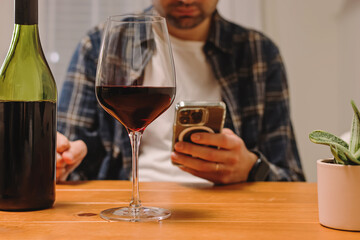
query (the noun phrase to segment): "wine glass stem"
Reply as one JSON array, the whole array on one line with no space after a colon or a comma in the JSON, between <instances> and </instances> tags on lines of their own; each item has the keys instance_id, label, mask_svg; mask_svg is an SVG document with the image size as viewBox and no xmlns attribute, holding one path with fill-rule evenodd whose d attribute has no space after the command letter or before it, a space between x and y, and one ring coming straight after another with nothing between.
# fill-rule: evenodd
<instances>
[{"instance_id":1,"label":"wine glass stem","mask_svg":"<svg viewBox=\"0 0 360 240\"><path fill-rule=\"evenodd\" d=\"M132 151L132 198L130 203L130 207L137 209L141 207L141 204L139 192L139 188L138 167L138 160L139 148L142 135L142 132L138 131L129 131L129 135L131 143Z\"/></svg>"}]
</instances>

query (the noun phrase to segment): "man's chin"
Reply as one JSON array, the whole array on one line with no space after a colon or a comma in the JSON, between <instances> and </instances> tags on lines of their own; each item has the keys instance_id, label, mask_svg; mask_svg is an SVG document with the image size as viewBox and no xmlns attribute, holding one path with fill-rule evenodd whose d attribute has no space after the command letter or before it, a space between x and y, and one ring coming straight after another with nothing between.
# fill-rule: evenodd
<instances>
[{"instance_id":1,"label":"man's chin","mask_svg":"<svg viewBox=\"0 0 360 240\"><path fill-rule=\"evenodd\" d=\"M196 18L185 16L182 17L174 19L171 19L171 21L169 21L170 24L177 28L182 29L190 29L194 28L199 25L202 21L201 19L197 18Z\"/></svg>"}]
</instances>

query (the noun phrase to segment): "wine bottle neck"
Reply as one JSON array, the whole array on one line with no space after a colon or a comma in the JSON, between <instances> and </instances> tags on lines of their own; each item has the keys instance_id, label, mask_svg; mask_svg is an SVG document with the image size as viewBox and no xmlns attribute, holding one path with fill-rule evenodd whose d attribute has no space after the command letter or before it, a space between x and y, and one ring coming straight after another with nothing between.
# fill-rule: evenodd
<instances>
[{"instance_id":1,"label":"wine bottle neck","mask_svg":"<svg viewBox=\"0 0 360 240\"><path fill-rule=\"evenodd\" d=\"M38 24L38 0L15 0L15 24L26 25L31 25Z\"/></svg>"},{"instance_id":2,"label":"wine bottle neck","mask_svg":"<svg viewBox=\"0 0 360 240\"><path fill-rule=\"evenodd\" d=\"M13 36L13 41L19 42L17 41L21 40L20 44L25 44L27 49L28 47L30 51L34 46L36 46L40 44L40 43L38 27L36 24L32 25L27 25L15 24L15 26Z\"/></svg>"}]
</instances>

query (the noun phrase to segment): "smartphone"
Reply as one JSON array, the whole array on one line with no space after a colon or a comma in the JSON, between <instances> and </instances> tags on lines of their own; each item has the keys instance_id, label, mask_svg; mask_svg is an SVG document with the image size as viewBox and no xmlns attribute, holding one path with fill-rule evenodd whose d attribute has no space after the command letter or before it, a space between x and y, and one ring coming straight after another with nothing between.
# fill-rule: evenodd
<instances>
[{"instance_id":1,"label":"smartphone","mask_svg":"<svg viewBox=\"0 0 360 240\"><path fill-rule=\"evenodd\" d=\"M225 119L226 111L226 106L224 102L186 102L182 101L177 103L175 109L175 117L173 127L172 152L174 150L174 146L176 142L182 141L191 142L190 135L196 132L220 133L223 127Z\"/></svg>"}]
</instances>

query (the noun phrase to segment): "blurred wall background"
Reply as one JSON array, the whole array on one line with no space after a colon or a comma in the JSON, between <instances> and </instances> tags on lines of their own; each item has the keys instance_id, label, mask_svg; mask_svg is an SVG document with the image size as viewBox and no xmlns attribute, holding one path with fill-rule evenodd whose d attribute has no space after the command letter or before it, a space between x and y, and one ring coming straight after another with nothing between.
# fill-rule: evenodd
<instances>
[{"instance_id":1,"label":"blurred wall background","mask_svg":"<svg viewBox=\"0 0 360 240\"><path fill-rule=\"evenodd\" d=\"M308 140L308 135L312 130L321 129L340 135L350 129L352 116L350 102L352 98L360 105L360 46L360 1L355 0L220 0L218 10L227 19L242 25L262 31L270 37L279 47L283 57L287 71L289 80L291 112L303 166L308 181L316 181L316 159L330 157L330 150L325 146L315 145ZM78 42L88 29L100 22L105 20L108 15L128 13L141 10L150 4L151 0L39 0L39 23L42 42L44 50L60 91L69 60ZM13 26L13 0L2 0L0 11L0 63L4 59L10 43Z\"/></svg>"},{"instance_id":2,"label":"blurred wall background","mask_svg":"<svg viewBox=\"0 0 360 240\"><path fill-rule=\"evenodd\" d=\"M340 135L350 130L353 113L350 103L351 98L360 106L360 65L360 0L262 0L263 15L263 29L280 47L286 66L289 79L292 113L292 117L302 161L308 181L316 181L316 160L331 155L328 147L311 143L308 139L308 135L312 130L321 129Z\"/></svg>"}]
</instances>

